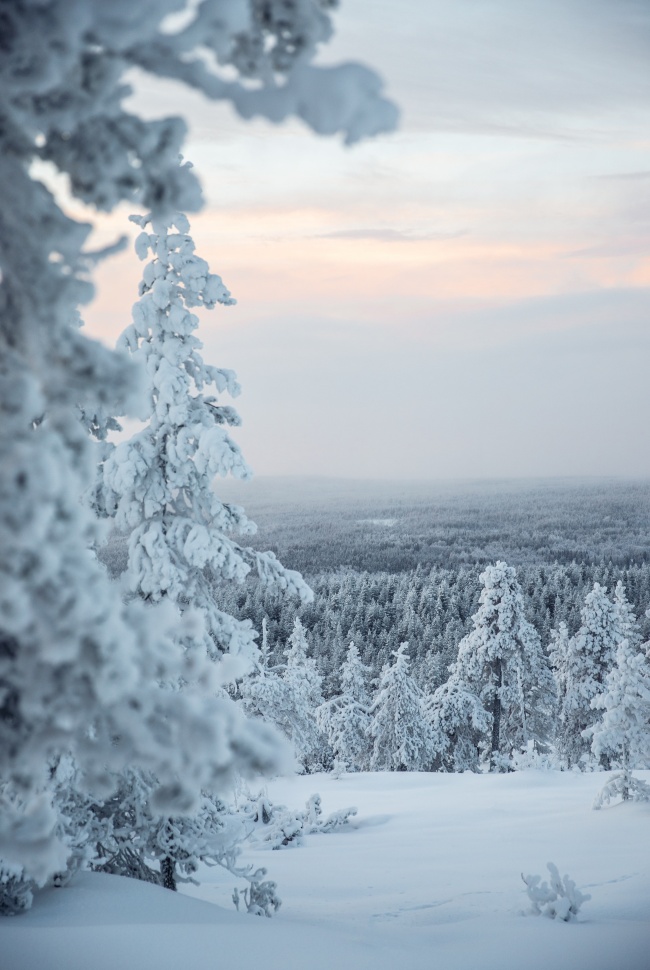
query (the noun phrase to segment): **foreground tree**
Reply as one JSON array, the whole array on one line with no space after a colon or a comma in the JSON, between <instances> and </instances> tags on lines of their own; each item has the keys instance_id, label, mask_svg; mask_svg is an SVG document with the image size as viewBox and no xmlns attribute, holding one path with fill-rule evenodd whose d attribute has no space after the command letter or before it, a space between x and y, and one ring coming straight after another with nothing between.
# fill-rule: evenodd
<instances>
[{"instance_id":1,"label":"foreground tree","mask_svg":"<svg viewBox=\"0 0 650 970\"><path fill-rule=\"evenodd\" d=\"M130 217L143 229L135 244L141 260L153 255L144 270L139 299L133 309L133 321L117 343L142 363L149 381L144 428L106 452L94 498L99 513L114 519L118 531L129 536L128 564L125 577L130 593L150 603L172 602L181 614L190 611L198 620L178 649L198 651L219 663L219 675L224 684L247 672L255 657L255 632L250 621L241 622L219 608L218 601L224 581L243 580L254 565L262 579L309 601L313 595L298 573L283 569L273 554L241 547L231 533L250 534L255 528L240 508L222 503L212 485L216 476L251 476L240 450L226 430L240 423L236 410L219 402L219 392L240 393L234 372L205 364L200 352L202 345L195 334L199 321L192 308L209 309L234 302L222 282L196 254L187 218L179 213L154 225L150 217ZM160 858L167 888L176 889L177 867L185 865L186 847L176 834L198 829L195 820L182 817L157 817L150 809L136 813L136 818L145 820L147 833L155 824L158 842L169 846L169 854ZM124 794L135 783L141 800L148 785L156 786L155 775L128 770L118 783ZM131 833L145 853L150 841L134 827Z\"/></svg>"},{"instance_id":2,"label":"foreground tree","mask_svg":"<svg viewBox=\"0 0 650 970\"><path fill-rule=\"evenodd\" d=\"M113 518L118 531L129 536L127 581L132 592L148 602L173 601L182 611L189 608L201 614L203 650L212 658L241 656L246 666L239 671L231 666L227 679L244 672L255 652L252 623L239 621L218 608L219 586L225 581L242 581L254 566L261 578L309 602L313 595L298 573L283 568L272 553L261 553L236 543L231 534L250 534L256 530L241 508L221 502L213 485L216 477L250 478L251 472L226 428L241 424L237 411L219 401L219 393L237 396L240 390L234 372L206 364L200 353L202 345L195 333L199 323L193 308L210 309L235 303L222 281L196 253L186 216L179 213L164 220L131 216L142 229L135 246L141 259L152 256L145 268L138 301L133 308L133 320L117 344L143 363L149 382L145 428L111 450L102 467L103 486L97 491L101 512Z\"/></svg>"},{"instance_id":3,"label":"foreground tree","mask_svg":"<svg viewBox=\"0 0 650 970\"><path fill-rule=\"evenodd\" d=\"M114 769L135 760L162 780L155 799L161 811L187 810L196 801L201 784L224 787L235 770L267 770L277 761L273 744L217 693L214 665L178 651L178 615L163 606L153 610L136 601L126 607L87 548L98 541L97 524L77 499L91 485L93 456L77 414L137 412L138 377L122 358L82 336L77 308L93 297L88 275L96 256L84 254L91 226L73 221L37 177L43 161L67 177L71 194L89 206L109 211L126 199L158 217L199 208L202 199L192 172L177 164L185 127L179 118L145 122L122 108L130 89L123 79L134 68L189 84L212 98L229 100L244 118L258 113L277 121L296 114L322 134L341 131L347 142L394 126L395 110L381 98L377 77L357 65L318 69L310 64L317 47L331 32L329 16L315 0L262 6L241 0L205 0L198 4L173 0L113 0L109 5L66 0L2 2L3 54L0 65L0 213L0 780L0 853L40 884L66 859L46 788L50 760L72 750L87 785L106 792ZM159 681L196 684L183 692L160 691ZM181 13L178 30L170 29L168 15Z\"/></svg>"}]
</instances>

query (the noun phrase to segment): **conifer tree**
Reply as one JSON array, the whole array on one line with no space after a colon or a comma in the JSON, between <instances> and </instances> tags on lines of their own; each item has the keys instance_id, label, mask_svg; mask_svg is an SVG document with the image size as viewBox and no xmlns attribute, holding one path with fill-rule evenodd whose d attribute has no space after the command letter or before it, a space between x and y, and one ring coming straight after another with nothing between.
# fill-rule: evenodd
<instances>
[{"instance_id":1,"label":"conifer tree","mask_svg":"<svg viewBox=\"0 0 650 970\"><path fill-rule=\"evenodd\" d=\"M592 703L605 689L605 678L614 665L617 646L621 639L620 615L606 594L607 590L595 582L593 589L587 594L581 614L581 625L577 633L568 641L563 667L557 674L563 687L563 697L559 712L558 737L558 752L568 767L587 764L591 759L591 748L589 738L584 733L600 719ZM601 763L606 767L607 757L604 751L601 755Z\"/></svg>"},{"instance_id":2,"label":"conifer tree","mask_svg":"<svg viewBox=\"0 0 650 970\"><path fill-rule=\"evenodd\" d=\"M533 743L545 743L550 735L554 694L553 679L536 632L524 616L523 599L514 569L503 562L498 562L481 573L482 589L479 608L472 618L473 630L460 642L457 661L452 665L448 684L437 691L428 712L429 718L441 728L446 722L454 732L461 730L458 740L466 751L472 734L484 722L476 706L466 695L474 695L489 716L489 731L480 738L479 744L483 757L488 759L491 768L500 770L507 766L512 752ZM461 719L470 714L464 727Z\"/></svg>"},{"instance_id":3,"label":"conifer tree","mask_svg":"<svg viewBox=\"0 0 650 970\"><path fill-rule=\"evenodd\" d=\"M113 518L119 531L129 535L128 567L125 576L131 593L149 603L165 602L199 619L178 645L179 652L199 652L218 662L222 683L234 680L251 666L257 653L251 621L239 621L217 606L223 581L244 579L253 563L262 578L309 599L311 593L298 574L283 569L273 554L263 554L241 547L230 535L255 531L241 508L222 503L212 485L216 476L234 475L245 478L250 474L240 451L225 429L240 422L235 410L219 401L219 392L240 393L233 373L204 363L200 352L202 345L195 334L199 321L193 308L212 309L217 303L228 305L234 303L219 277L211 273L206 262L196 255L187 217L179 213L165 219L131 216L142 230L136 241L136 251L142 260L153 257L145 266L138 302L133 306L133 321L117 344L142 363L148 378L144 427L108 452L100 470L101 483L94 497L103 514ZM197 820L181 816L157 816L150 806L136 812L132 835L143 853L150 850L152 831L158 846L168 845L170 854L159 857L164 886L175 890L179 866L184 866L187 854L181 833L197 833ZM148 786L150 799L158 782L154 774L128 770L117 784L121 800L143 803ZM137 819L146 827L138 832ZM215 813L206 813L206 825Z\"/></svg>"},{"instance_id":4,"label":"conifer tree","mask_svg":"<svg viewBox=\"0 0 650 970\"><path fill-rule=\"evenodd\" d=\"M277 122L295 114L321 134L343 133L348 143L395 126L396 108L381 98L379 78L358 64L319 67L310 63L332 30L328 11L309 0L269 6L241 0L204 0L199 5L181 0L111 0L110 4L65 0L3 4L0 124L0 454L0 850L41 884L66 855L56 837L57 821L45 792L51 760L71 750L96 791L108 782L105 767L137 761L177 780L159 791L159 804L191 803L203 783L225 783L234 767L270 767L271 749L255 742L255 731L213 696L210 667L177 652L176 616L131 602L126 608L88 548L98 542L97 524L78 500L92 482L92 454L78 415L128 408L137 396L138 378L123 360L80 332L78 307L93 298L89 272L101 255L85 249L93 224L74 221L40 179L40 172L52 169L87 210L113 211L123 200L162 214L201 208L199 183L177 162L186 128L181 118L144 120L124 107L131 88L126 79L134 70L188 85L215 100L229 101L245 119L259 113ZM198 695L160 691L157 682L187 677L204 684Z\"/></svg>"},{"instance_id":5,"label":"conifer tree","mask_svg":"<svg viewBox=\"0 0 650 970\"><path fill-rule=\"evenodd\" d=\"M556 691L559 705L563 703L566 694L568 669L568 659L571 648L571 639L568 628L565 622L561 621L558 626L557 630L552 630L550 635L551 639L548 655L550 663L554 673L556 684Z\"/></svg>"},{"instance_id":6,"label":"conifer tree","mask_svg":"<svg viewBox=\"0 0 650 970\"><path fill-rule=\"evenodd\" d=\"M317 721L320 728L327 738L336 760L345 764L348 769L355 771L364 770L369 763L370 747L370 712L371 702L367 685L369 669L361 660L355 644L353 640L349 646L346 659L341 670L341 693L323 703L317 710Z\"/></svg>"},{"instance_id":7,"label":"conifer tree","mask_svg":"<svg viewBox=\"0 0 650 970\"><path fill-rule=\"evenodd\" d=\"M634 650L640 645L642 638L639 627L639 623L632 606L627 597L626 590L622 580L618 580L614 592L614 610L618 625L618 635L621 640L626 639L631 649Z\"/></svg>"},{"instance_id":8,"label":"conifer tree","mask_svg":"<svg viewBox=\"0 0 650 970\"><path fill-rule=\"evenodd\" d=\"M409 671L408 643L404 643L392 654L394 663L385 665L380 680L378 691L371 709L370 737L374 740L370 765L372 770L427 770L430 766L434 755L430 730L425 716L423 695Z\"/></svg>"},{"instance_id":9,"label":"conifer tree","mask_svg":"<svg viewBox=\"0 0 650 970\"><path fill-rule=\"evenodd\" d=\"M425 711L431 730L435 759L434 766L438 769L455 772L479 771L481 762L481 749L485 747L484 740L491 727L490 715L481 702L477 694L458 679L452 676L425 701Z\"/></svg>"},{"instance_id":10,"label":"conifer tree","mask_svg":"<svg viewBox=\"0 0 650 970\"><path fill-rule=\"evenodd\" d=\"M597 801L598 806L618 793L625 800L633 797L650 799L650 786L632 777L632 769L650 768L650 668L643 653L637 652L625 638L617 647L615 667L606 675L604 691L593 698L591 706L604 712L601 720L585 731L586 740L591 740L591 749L596 758L606 757L610 766L621 769L621 773L610 780L601 793Z\"/></svg>"},{"instance_id":11,"label":"conifer tree","mask_svg":"<svg viewBox=\"0 0 650 970\"><path fill-rule=\"evenodd\" d=\"M257 664L255 670L243 679L239 688L245 709L251 714L264 720L278 728L293 744L295 754L304 769L313 770L328 760L330 755L326 740L317 723L316 712L323 702L322 689L322 679L315 660L307 655L309 647L305 629L297 616L286 648L285 663L269 669Z\"/></svg>"},{"instance_id":12,"label":"conifer tree","mask_svg":"<svg viewBox=\"0 0 650 970\"><path fill-rule=\"evenodd\" d=\"M315 660L308 656L308 644L305 630L299 618L296 617L286 653L286 668L282 679L290 702L290 712L285 725L285 731L293 741L296 753L302 764L309 769L323 764L327 759L325 740L316 722L316 711L323 702L322 689L322 679Z\"/></svg>"},{"instance_id":13,"label":"conifer tree","mask_svg":"<svg viewBox=\"0 0 650 970\"><path fill-rule=\"evenodd\" d=\"M560 718L561 713L564 709L568 686L568 660L571 649L571 637L565 621L560 621L558 628L550 630L550 643L548 653L548 659L554 676L556 701L554 723L554 741L561 750L561 738L563 730L563 723Z\"/></svg>"},{"instance_id":14,"label":"conifer tree","mask_svg":"<svg viewBox=\"0 0 650 970\"><path fill-rule=\"evenodd\" d=\"M284 665L271 666L268 639L268 627L266 615L262 621L262 642L259 656L252 669L242 679L239 685L239 693L243 707L250 716L260 718L284 731L289 718L292 705L287 687L282 676Z\"/></svg>"},{"instance_id":15,"label":"conifer tree","mask_svg":"<svg viewBox=\"0 0 650 970\"><path fill-rule=\"evenodd\" d=\"M218 607L218 585L225 580L243 580L253 564L262 578L309 601L311 594L299 574L282 568L274 555L242 547L231 537L256 531L241 508L221 502L212 484L217 476L250 477L250 470L226 428L241 423L235 409L220 402L222 392L236 397L240 390L233 372L204 363L200 352L202 345L195 333L199 323L193 308L209 309L234 302L221 280L196 253L186 216L180 214L152 223L151 217L130 217L142 228L135 249L142 260L153 254L145 269L131 323L117 344L143 363L149 382L145 427L125 442L119 442L103 464L103 505L119 531L129 535L128 581L132 591L150 603L169 598L182 609L189 607L200 613L204 625L203 646L210 657L254 655L252 623L238 621Z\"/></svg>"}]
</instances>

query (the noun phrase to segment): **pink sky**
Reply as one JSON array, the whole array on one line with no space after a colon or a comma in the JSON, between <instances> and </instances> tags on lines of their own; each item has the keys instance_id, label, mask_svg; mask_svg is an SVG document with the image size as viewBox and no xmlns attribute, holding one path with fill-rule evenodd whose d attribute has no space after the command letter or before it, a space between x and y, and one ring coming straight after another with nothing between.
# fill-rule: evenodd
<instances>
[{"instance_id":1,"label":"pink sky","mask_svg":"<svg viewBox=\"0 0 650 970\"><path fill-rule=\"evenodd\" d=\"M260 474L316 474L382 478L616 474L650 475L648 365L650 345L650 8L629 0L530 4L509 0L387 3L344 0L338 40L326 58L357 56L379 69L404 113L400 132L349 150L292 126L240 122L227 111L173 88L139 82L139 102L145 111L183 113L191 124L186 153L203 179L207 208L191 221L198 250L233 291L239 306L207 315L202 328L206 360L237 370L245 390L238 402L245 424L238 437L253 468ZM99 269L97 300L86 315L90 330L111 343L128 321L141 268L133 254L124 254ZM102 236L126 230L125 213L103 224Z\"/></svg>"}]
</instances>

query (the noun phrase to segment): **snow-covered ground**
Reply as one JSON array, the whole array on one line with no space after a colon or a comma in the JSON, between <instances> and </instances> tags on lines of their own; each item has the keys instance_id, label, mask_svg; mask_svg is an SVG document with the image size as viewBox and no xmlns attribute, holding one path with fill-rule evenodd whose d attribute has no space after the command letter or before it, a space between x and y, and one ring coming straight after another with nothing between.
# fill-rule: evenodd
<instances>
[{"instance_id":1,"label":"snow-covered ground","mask_svg":"<svg viewBox=\"0 0 650 970\"><path fill-rule=\"evenodd\" d=\"M268 785L270 800L298 808L317 790L325 813L354 804L360 810L350 826L327 834L307 836L301 846L274 851L256 844L246 848L245 859L265 865L279 886L284 906L272 921L235 913L230 898L234 881L220 869L205 870L202 885L182 894L112 876L82 874L71 887L42 894L29 914L4 921L0 927L0 969L11 970L256 970L538 970L648 970L650 966L650 804L625 804L592 811L591 804L607 775L524 771L502 776L403 773L347 775L338 780L323 775L278 779ZM547 878L546 862L553 861L592 897L582 908L577 922L568 924L530 915L521 874L538 873Z\"/></svg>"}]
</instances>

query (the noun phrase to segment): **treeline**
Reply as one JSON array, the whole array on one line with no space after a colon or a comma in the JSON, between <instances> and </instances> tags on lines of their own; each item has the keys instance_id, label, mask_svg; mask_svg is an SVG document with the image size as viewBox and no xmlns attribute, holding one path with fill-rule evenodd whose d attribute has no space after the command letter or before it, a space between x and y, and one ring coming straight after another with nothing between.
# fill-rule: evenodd
<instances>
[{"instance_id":1,"label":"treeline","mask_svg":"<svg viewBox=\"0 0 650 970\"><path fill-rule=\"evenodd\" d=\"M515 569L499 561L482 571L479 605L472 618L471 631L459 642L455 661L448 666L438 687L426 689L412 674L408 642L402 643L374 679L352 640L341 662L339 688L326 699L322 675L309 651L307 632L297 617L280 661L272 663L265 622L260 661L238 684L237 692L248 713L274 725L290 739L303 770L361 770L506 771L524 767L597 769L622 768L613 789L602 796L650 797L650 788L630 774L633 769L650 767L650 663L639 625L621 581L610 596L597 582L583 599L579 627L573 636L561 620L547 651L527 616Z\"/></svg>"},{"instance_id":2,"label":"treeline","mask_svg":"<svg viewBox=\"0 0 650 970\"><path fill-rule=\"evenodd\" d=\"M279 663L298 614L307 632L311 651L324 678L324 692L327 697L338 691L342 663L351 639L356 643L363 662L369 666L375 679L402 642L408 641L413 672L424 690L433 691L447 679L447 667L456 659L459 643L471 628L471 619L479 605L481 565L472 565L455 569L418 567L405 573L359 572L347 569L323 573L309 579L316 596L311 604L303 606L258 582L252 582L239 586L221 586L217 592L221 608L242 619L250 619L258 631L266 620L269 653L273 663ZM531 565L517 568L527 618L537 631L544 649L549 647L552 631L564 622L572 636L578 629L586 595L596 583L612 592L620 580L635 611L643 640L650 639L650 621L644 615L650 604L650 564L640 563L621 568L612 563Z\"/></svg>"}]
</instances>

